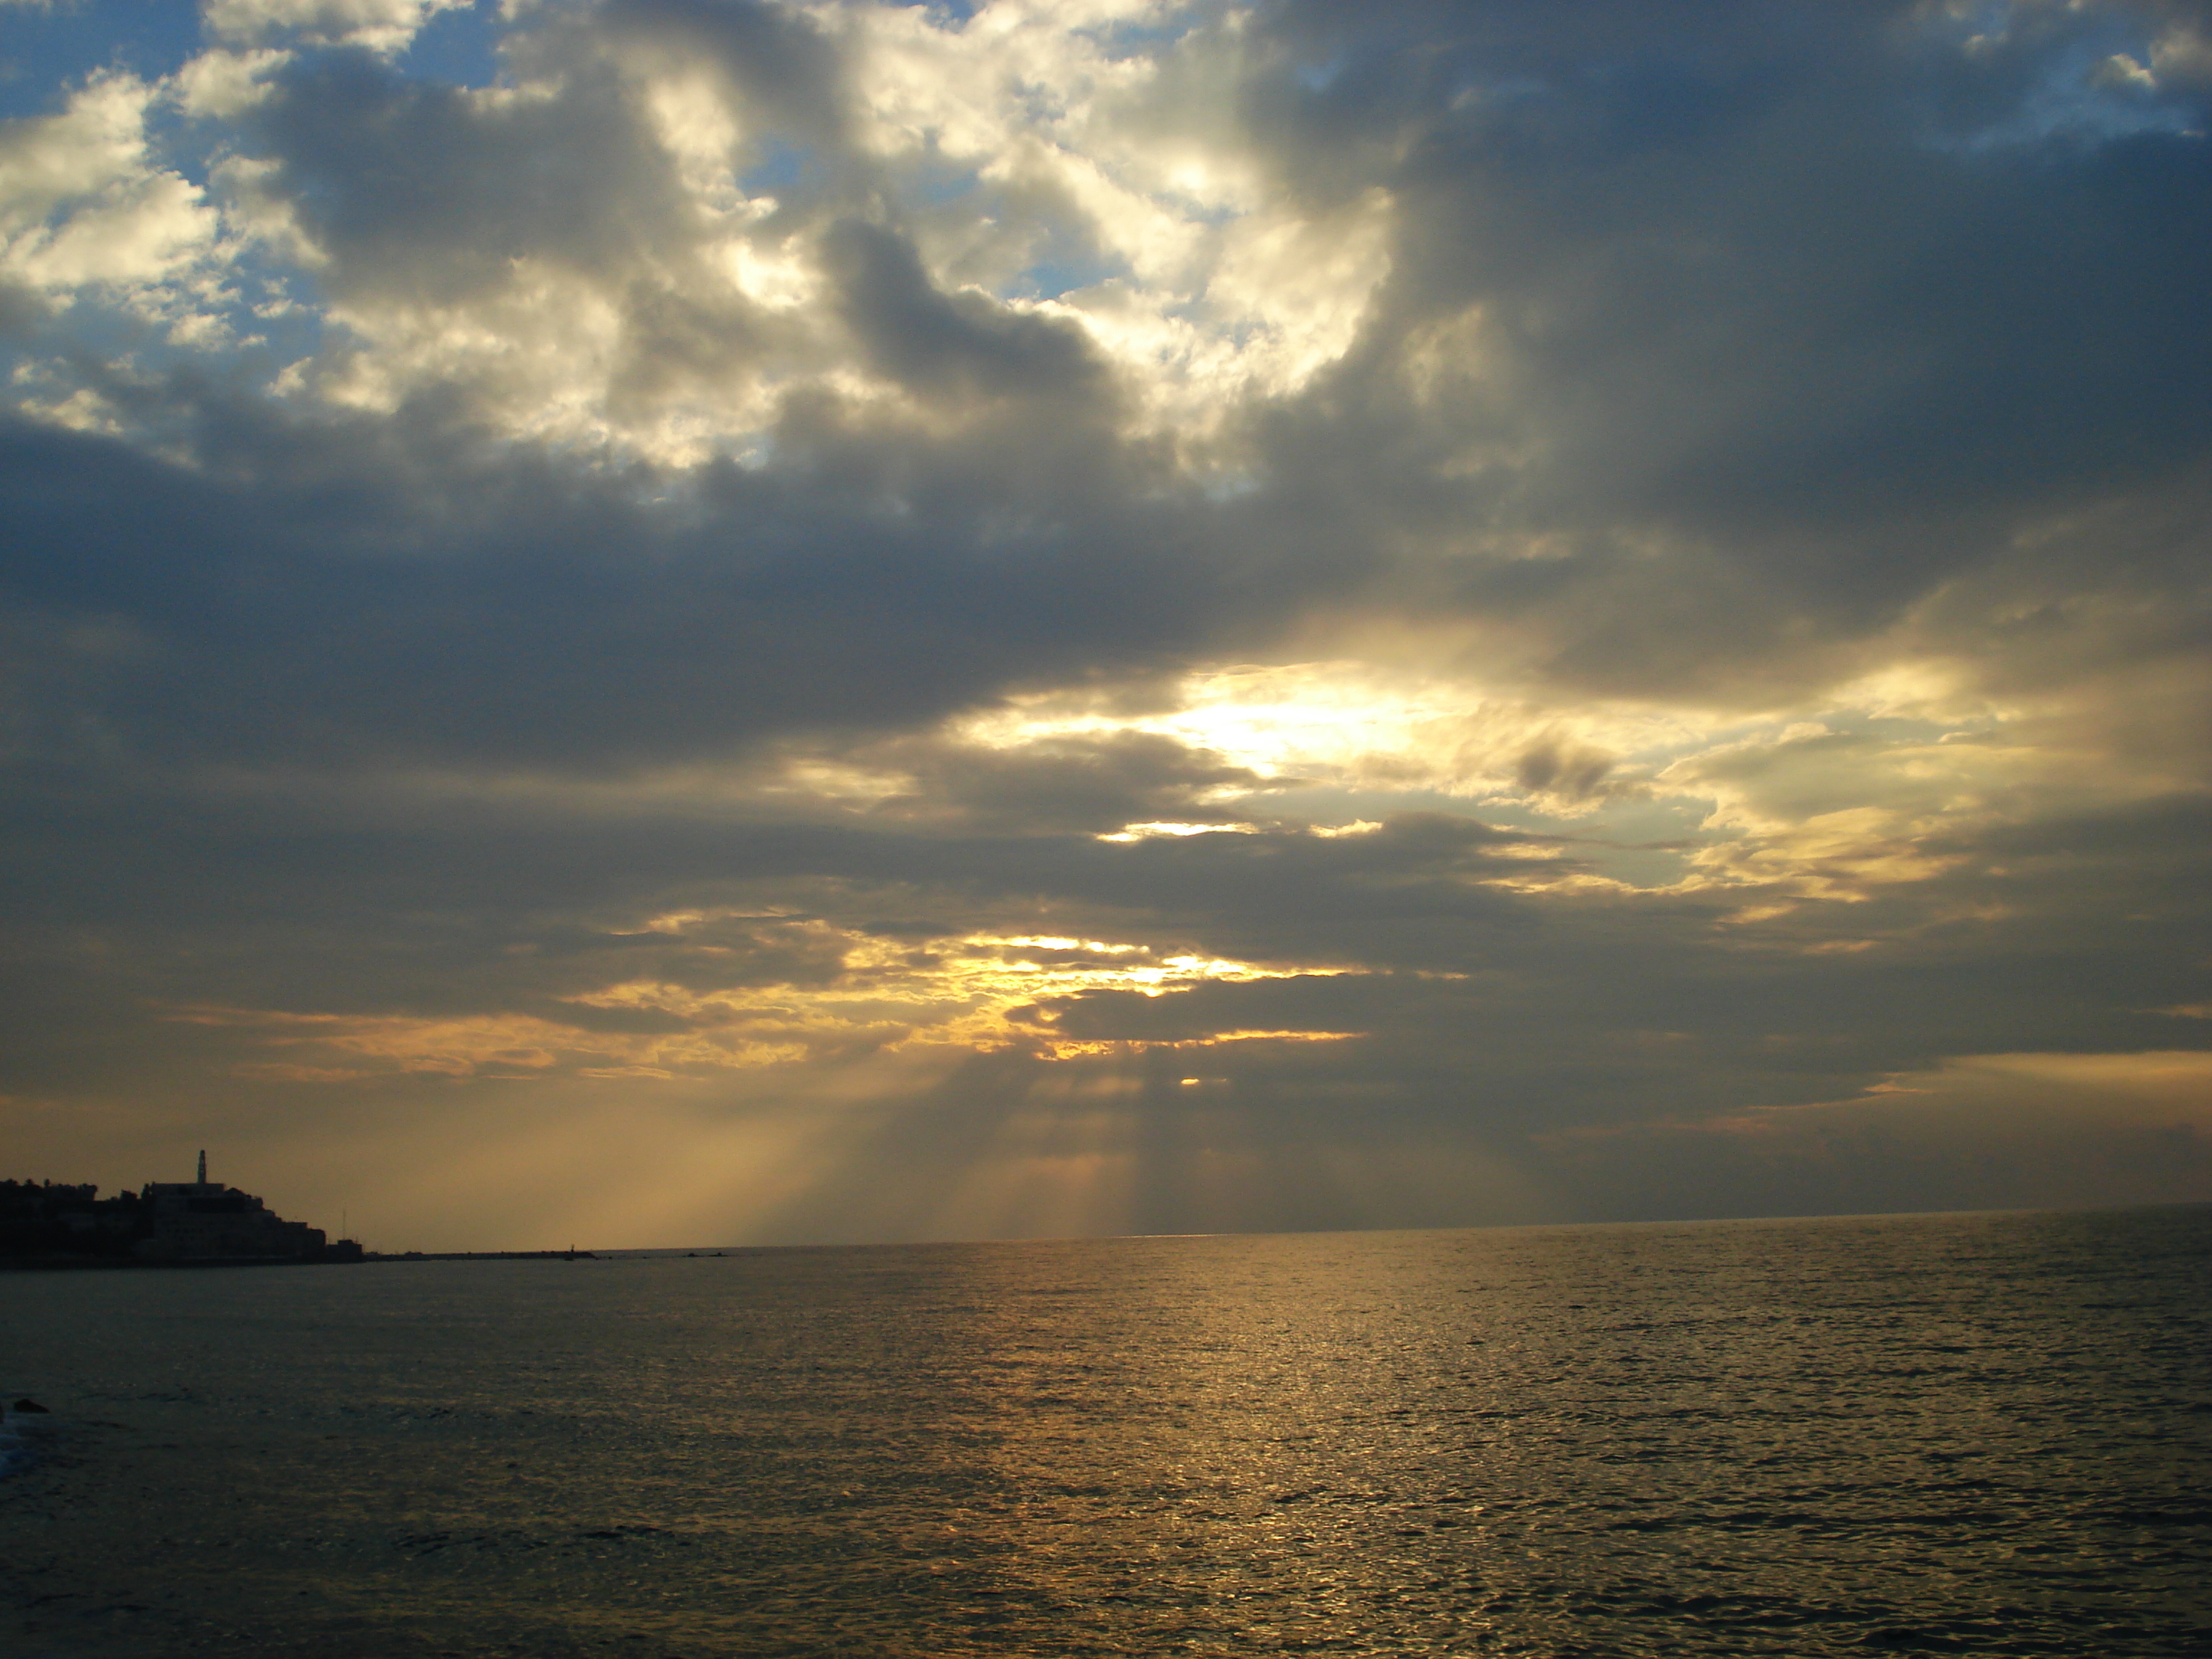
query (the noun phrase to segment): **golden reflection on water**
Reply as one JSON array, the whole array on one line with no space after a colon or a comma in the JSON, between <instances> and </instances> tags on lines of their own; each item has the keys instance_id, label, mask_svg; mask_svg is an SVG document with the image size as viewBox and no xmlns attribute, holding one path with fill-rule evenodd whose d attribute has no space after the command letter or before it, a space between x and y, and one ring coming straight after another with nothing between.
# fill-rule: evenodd
<instances>
[{"instance_id":1,"label":"golden reflection on water","mask_svg":"<svg viewBox=\"0 0 2212 1659\"><path fill-rule=\"evenodd\" d=\"M216 1648L287 1659L433 1650L579 1657L611 1643L648 1659L848 1650L883 1656L1609 1653L1841 1659L1874 1648L2175 1659L2201 1652L2203 1387L2206 1214L2203 1210L753 1252L704 1260L451 1263L252 1273L27 1279L7 1288L14 1386L36 1389L74 1438L0 1507L0 1588L21 1590L5 1638L106 1659Z\"/></svg>"}]
</instances>

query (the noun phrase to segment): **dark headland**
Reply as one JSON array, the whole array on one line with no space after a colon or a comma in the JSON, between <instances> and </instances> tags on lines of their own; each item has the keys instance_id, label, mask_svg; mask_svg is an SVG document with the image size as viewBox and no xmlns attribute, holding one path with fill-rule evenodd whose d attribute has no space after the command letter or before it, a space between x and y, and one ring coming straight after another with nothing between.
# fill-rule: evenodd
<instances>
[{"instance_id":1,"label":"dark headland","mask_svg":"<svg viewBox=\"0 0 2212 1659\"><path fill-rule=\"evenodd\" d=\"M153 1183L102 1200L95 1185L38 1181L0 1181L0 1270L150 1267L210 1267L474 1259L596 1260L592 1252L575 1250L383 1253L366 1250L353 1238L330 1239L323 1230L277 1215L260 1197L207 1179L206 1154L201 1152L195 1181Z\"/></svg>"},{"instance_id":2,"label":"dark headland","mask_svg":"<svg viewBox=\"0 0 2212 1659\"><path fill-rule=\"evenodd\" d=\"M0 1181L0 1264L11 1267L125 1266L196 1266L358 1261L366 1255L356 1241L330 1239L323 1230L277 1215L258 1196L208 1179L204 1151L193 1182L149 1182L139 1190L102 1200L94 1184Z\"/></svg>"}]
</instances>

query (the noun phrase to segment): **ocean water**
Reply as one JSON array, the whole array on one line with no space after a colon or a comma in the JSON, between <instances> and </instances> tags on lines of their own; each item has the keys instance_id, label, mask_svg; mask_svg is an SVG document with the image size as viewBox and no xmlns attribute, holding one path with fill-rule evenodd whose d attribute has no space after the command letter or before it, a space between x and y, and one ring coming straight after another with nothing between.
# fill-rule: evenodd
<instances>
[{"instance_id":1,"label":"ocean water","mask_svg":"<svg viewBox=\"0 0 2212 1659\"><path fill-rule=\"evenodd\" d=\"M2212 1652L2212 1206L2123 1212L732 1252L725 1256L6 1276L0 1285L0 1389L39 1398L0 1489L0 1656L477 1656L1450 1655L2081 1655L2118 1659Z\"/></svg>"}]
</instances>

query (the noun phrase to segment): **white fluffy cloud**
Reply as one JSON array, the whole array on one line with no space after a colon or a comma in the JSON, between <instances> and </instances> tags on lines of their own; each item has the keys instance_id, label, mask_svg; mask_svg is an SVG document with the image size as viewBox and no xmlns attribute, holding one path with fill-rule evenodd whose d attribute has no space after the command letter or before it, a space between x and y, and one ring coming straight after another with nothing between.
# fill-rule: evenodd
<instances>
[{"instance_id":1,"label":"white fluffy cloud","mask_svg":"<svg viewBox=\"0 0 2212 1659\"><path fill-rule=\"evenodd\" d=\"M386 54L403 50L435 13L470 3L470 0L205 0L201 12L207 32L217 40L237 45L254 46L276 43L317 46L356 46Z\"/></svg>"},{"instance_id":2,"label":"white fluffy cloud","mask_svg":"<svg viewBox=\"0 0 2212 1659\"><path fill-rule=\"evenodd\" d=\"M202 190L157 158L147 138L147 122L163 90L124 72L99 74L71 94L61 113L10 123L0 130L0 275L64 301L82 289L97 295L153 289L183 278L213 253L219 232L219 216Z\"/></svg>"}]
</instances>

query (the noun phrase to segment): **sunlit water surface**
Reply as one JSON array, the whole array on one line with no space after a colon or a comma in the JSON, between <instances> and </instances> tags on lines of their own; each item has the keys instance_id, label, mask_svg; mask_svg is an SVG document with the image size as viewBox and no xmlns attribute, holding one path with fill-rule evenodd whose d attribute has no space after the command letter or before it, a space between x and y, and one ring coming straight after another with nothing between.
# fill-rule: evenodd
<instances>
[{"instance_id":1,"label":"sunlit water surface","mask_svg":"<svg viewBox=\"0 0 2212 1659\"><path fill-rule=\"evenodd\" d=\"M50 1404L0 1491L1 1655L537 1656L1279 1654L2206 1656L2212 1646L2212 1207L2127 1212L743 1252L712 1256L9 1276L0 1281L0 1388Z\"/></svg>"}]
</instances>

